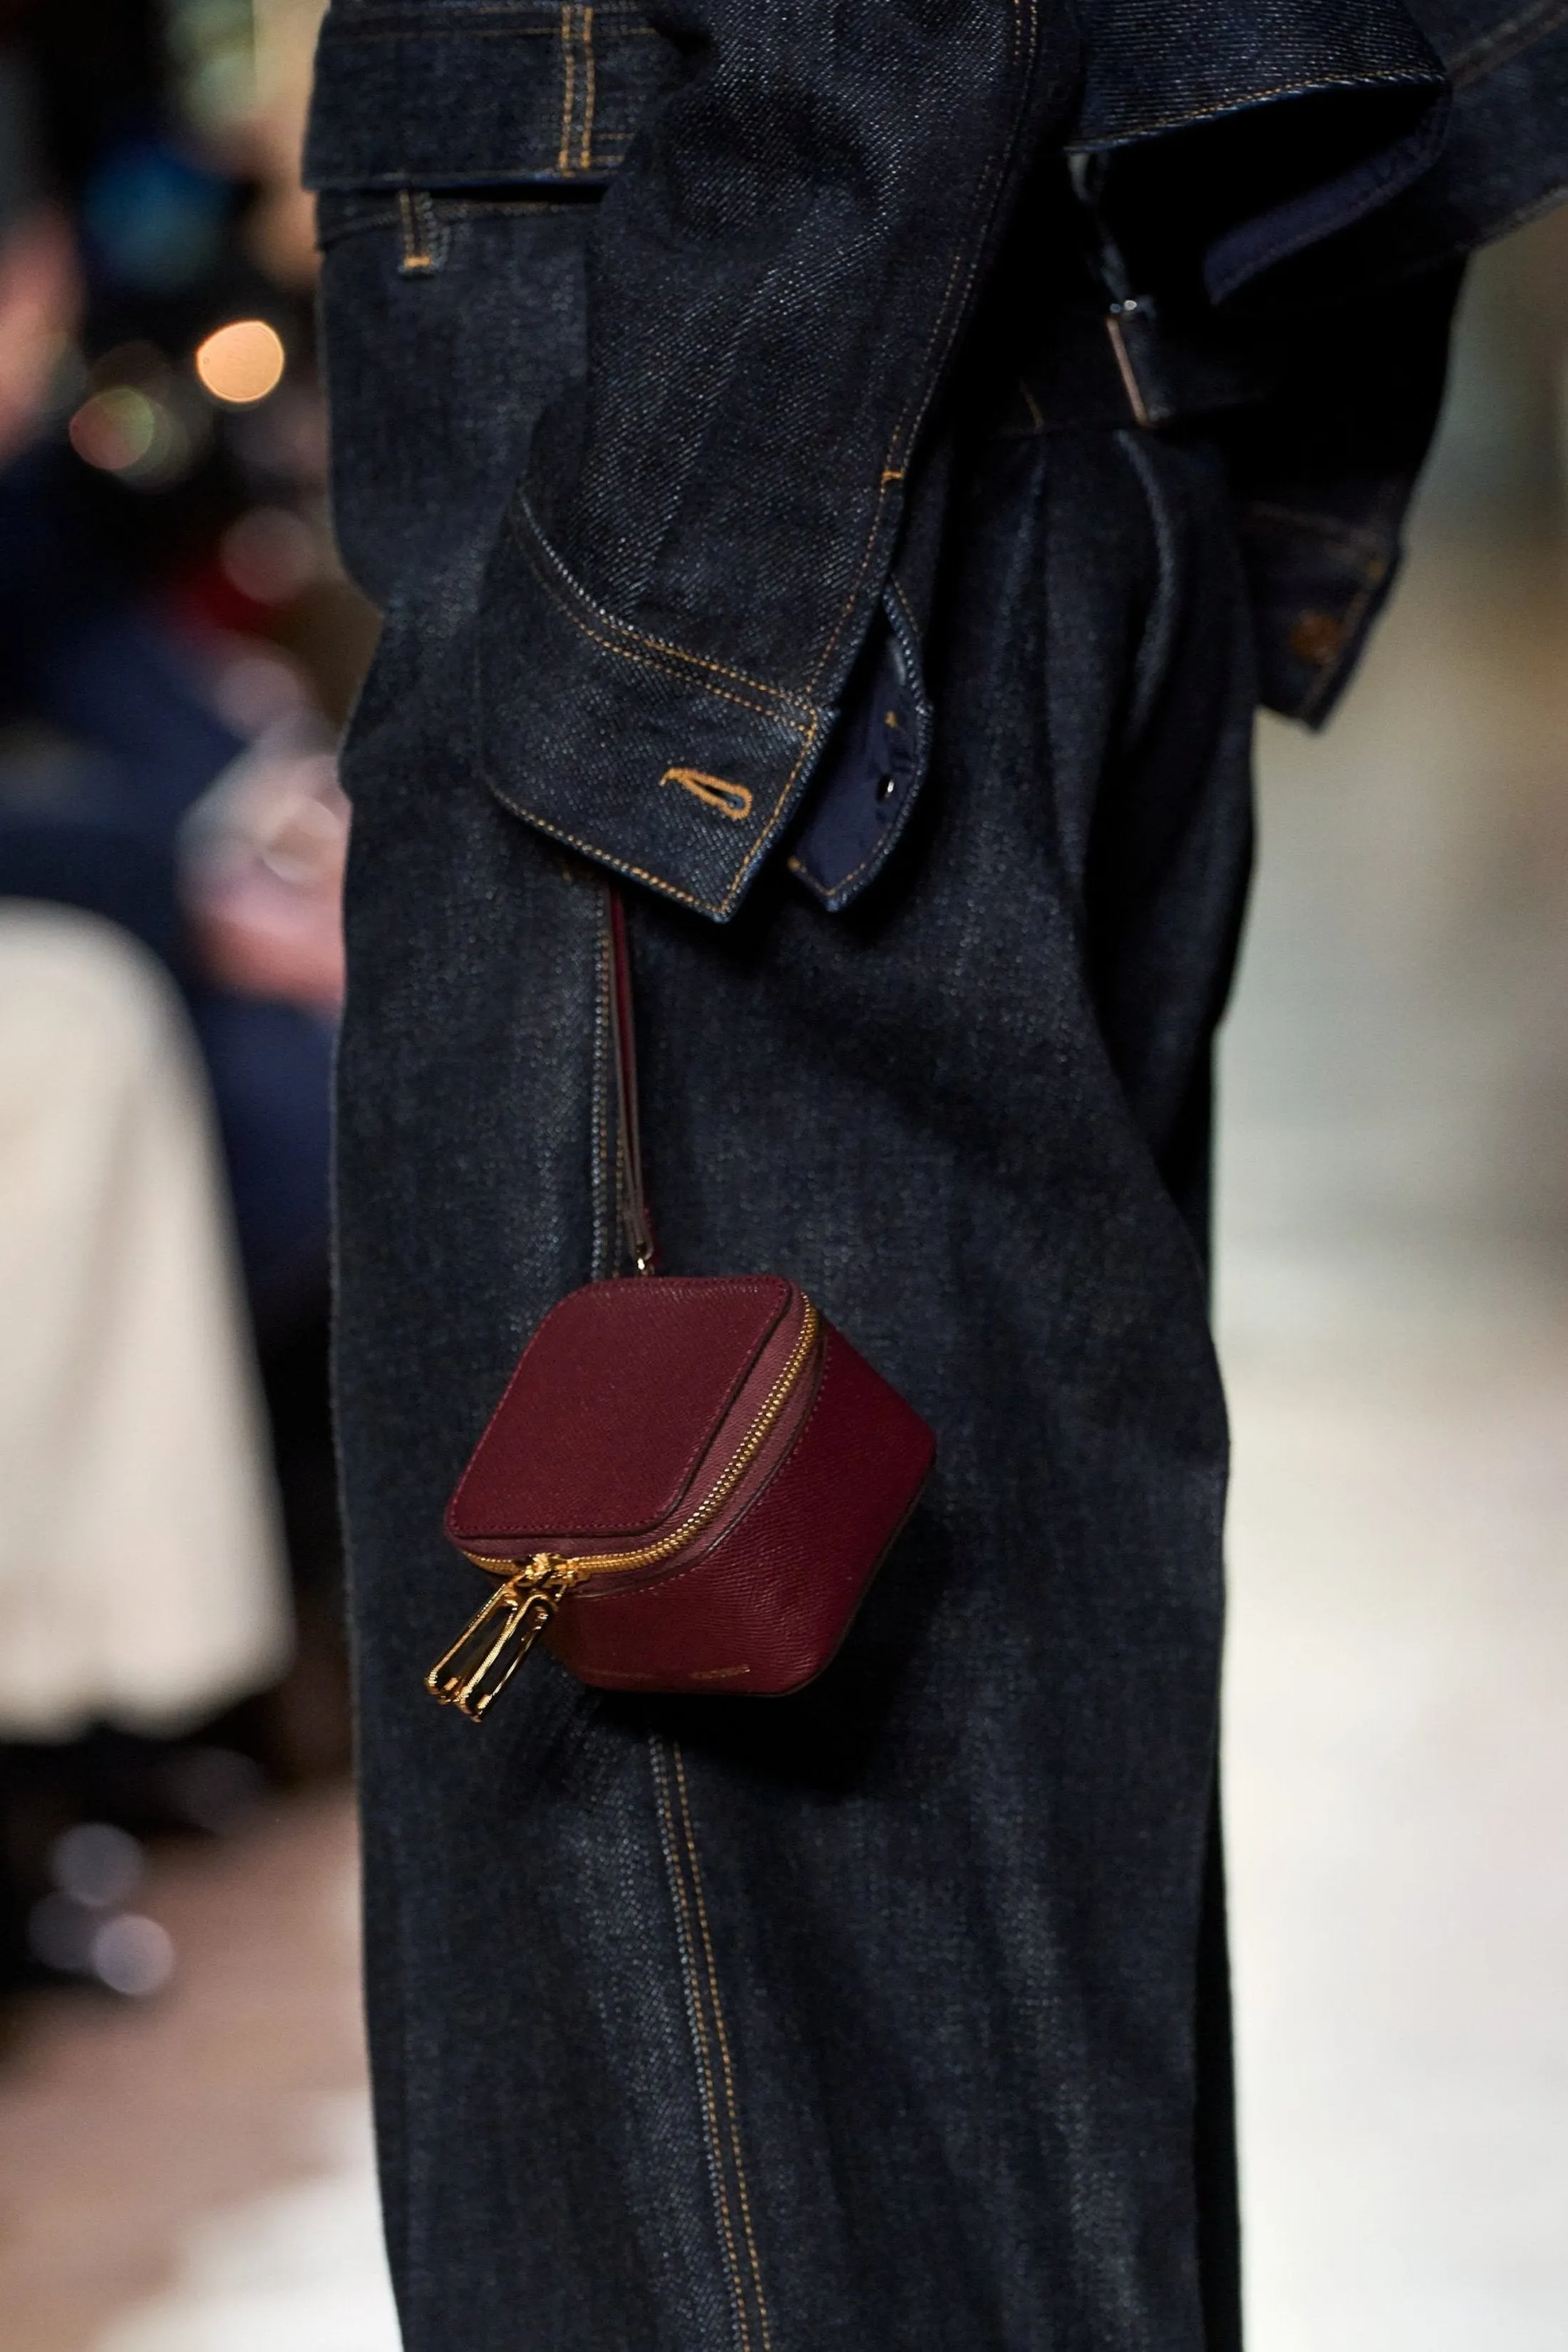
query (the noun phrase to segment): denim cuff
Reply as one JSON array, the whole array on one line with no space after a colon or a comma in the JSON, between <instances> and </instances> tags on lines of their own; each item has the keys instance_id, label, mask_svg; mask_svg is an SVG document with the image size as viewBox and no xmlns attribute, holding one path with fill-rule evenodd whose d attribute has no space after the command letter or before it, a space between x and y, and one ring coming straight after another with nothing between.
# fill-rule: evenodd
<instances>
[{"instance_id":1,"label":"denim cuff","mask_svg":"<svg viewBox=\"0 0 1568 2352\"><path fill-rule=\"evenodd\" d=\"M480 755L487 782L501 802L536 828L716 920L729 917L795 811L836 714L801 696L637 629L602 608L569 574L518 496L490 558L479 620L478 676Z\"/></svg>"}]
</instances>

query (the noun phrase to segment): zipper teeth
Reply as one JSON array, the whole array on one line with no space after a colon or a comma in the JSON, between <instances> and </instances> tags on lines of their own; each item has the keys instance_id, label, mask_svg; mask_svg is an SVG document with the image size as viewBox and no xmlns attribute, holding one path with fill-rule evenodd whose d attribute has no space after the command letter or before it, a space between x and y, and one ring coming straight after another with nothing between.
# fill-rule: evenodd
<instances>
[{"instance_id":1,"label":"zipper teeth","mask_svg":"<svg viewBox=\"0 0 1568 2352\"><path fill-rule=\"evenodd\" d=\"M765 1441L811 1356L821 1320L814 1304L806 1297L801 1331L791 1353L741 1444L704 1500L669 1534L652 1544L624 1553L562 1559L546 1553L527 1563L466 1555L493 1573L503 1576L538 1567L542 1582L550 1572L564 1576L569 1585L591 1575L652 1566L672 1558L709 1523L727 1501Z\"/></svg>"}]
</instances>

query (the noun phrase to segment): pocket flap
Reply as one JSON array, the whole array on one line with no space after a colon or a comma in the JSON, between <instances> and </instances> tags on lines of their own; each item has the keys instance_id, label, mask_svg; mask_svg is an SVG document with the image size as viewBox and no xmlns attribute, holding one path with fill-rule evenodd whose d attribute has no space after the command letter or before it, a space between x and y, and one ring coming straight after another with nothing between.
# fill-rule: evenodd
<instances>
[{"instance_id":1,"label":"pocket flap","mask_svg":"<svg viewBox=\"0 0 1568 2352\"><path fill-rule=\"evenodd\" d=\"M684 70L679 53L630 6L610 0L583 5L468 5L468 0L336 0L322 26L304 161L304 183L314 190L413 189L607 180L621 162L644 111L679 83Z\"/></svg>"}]
</instances>

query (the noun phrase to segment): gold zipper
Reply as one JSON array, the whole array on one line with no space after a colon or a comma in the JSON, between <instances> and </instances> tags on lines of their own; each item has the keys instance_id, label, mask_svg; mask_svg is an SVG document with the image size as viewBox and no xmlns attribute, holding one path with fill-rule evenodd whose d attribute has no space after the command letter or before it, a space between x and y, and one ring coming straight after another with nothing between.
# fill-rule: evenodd
<instances>
[{"instance_id":1,"label":"gold zipper","mask_svg":"<svg viewBox=\"0 0 1568 2352\"><path fill-rule=\"evenodd\" d=\"M801 1330L790 1355L737 1450L703 1501L676 1528L656 1542L624 1552L567 1558L542 1551L526 1561L501 1561L468 1552L465 1556L505 1580L426 1677L426 1686L439 1703L454 1705L472 1720L480 1721L550 1622L565 1594L575 1585L595 1575L653 1567L675 1557L707 1526L728 1501L768 1437L813 1352L821 1321L816 1309L806 1298Z\"/></svg>"}]
</instances>

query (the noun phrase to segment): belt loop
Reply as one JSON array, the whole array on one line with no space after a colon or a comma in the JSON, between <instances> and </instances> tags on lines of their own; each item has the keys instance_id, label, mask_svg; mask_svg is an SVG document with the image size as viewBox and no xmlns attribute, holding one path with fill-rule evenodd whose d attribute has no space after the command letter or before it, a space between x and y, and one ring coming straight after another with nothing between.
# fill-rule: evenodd
<instances>
[{"instance_id":1,"label":"belt loop","mask_svg":"<svg viewBox=\"0 0 1568 2352\"><path fill-rule=\"evenodd\" d=\"M398 197L402 248L399 274L405 277L431 275L441 268L446 257L447 233L439 220L433 197L428 192L402 190Z\"/></svg>"}]
</instances>

